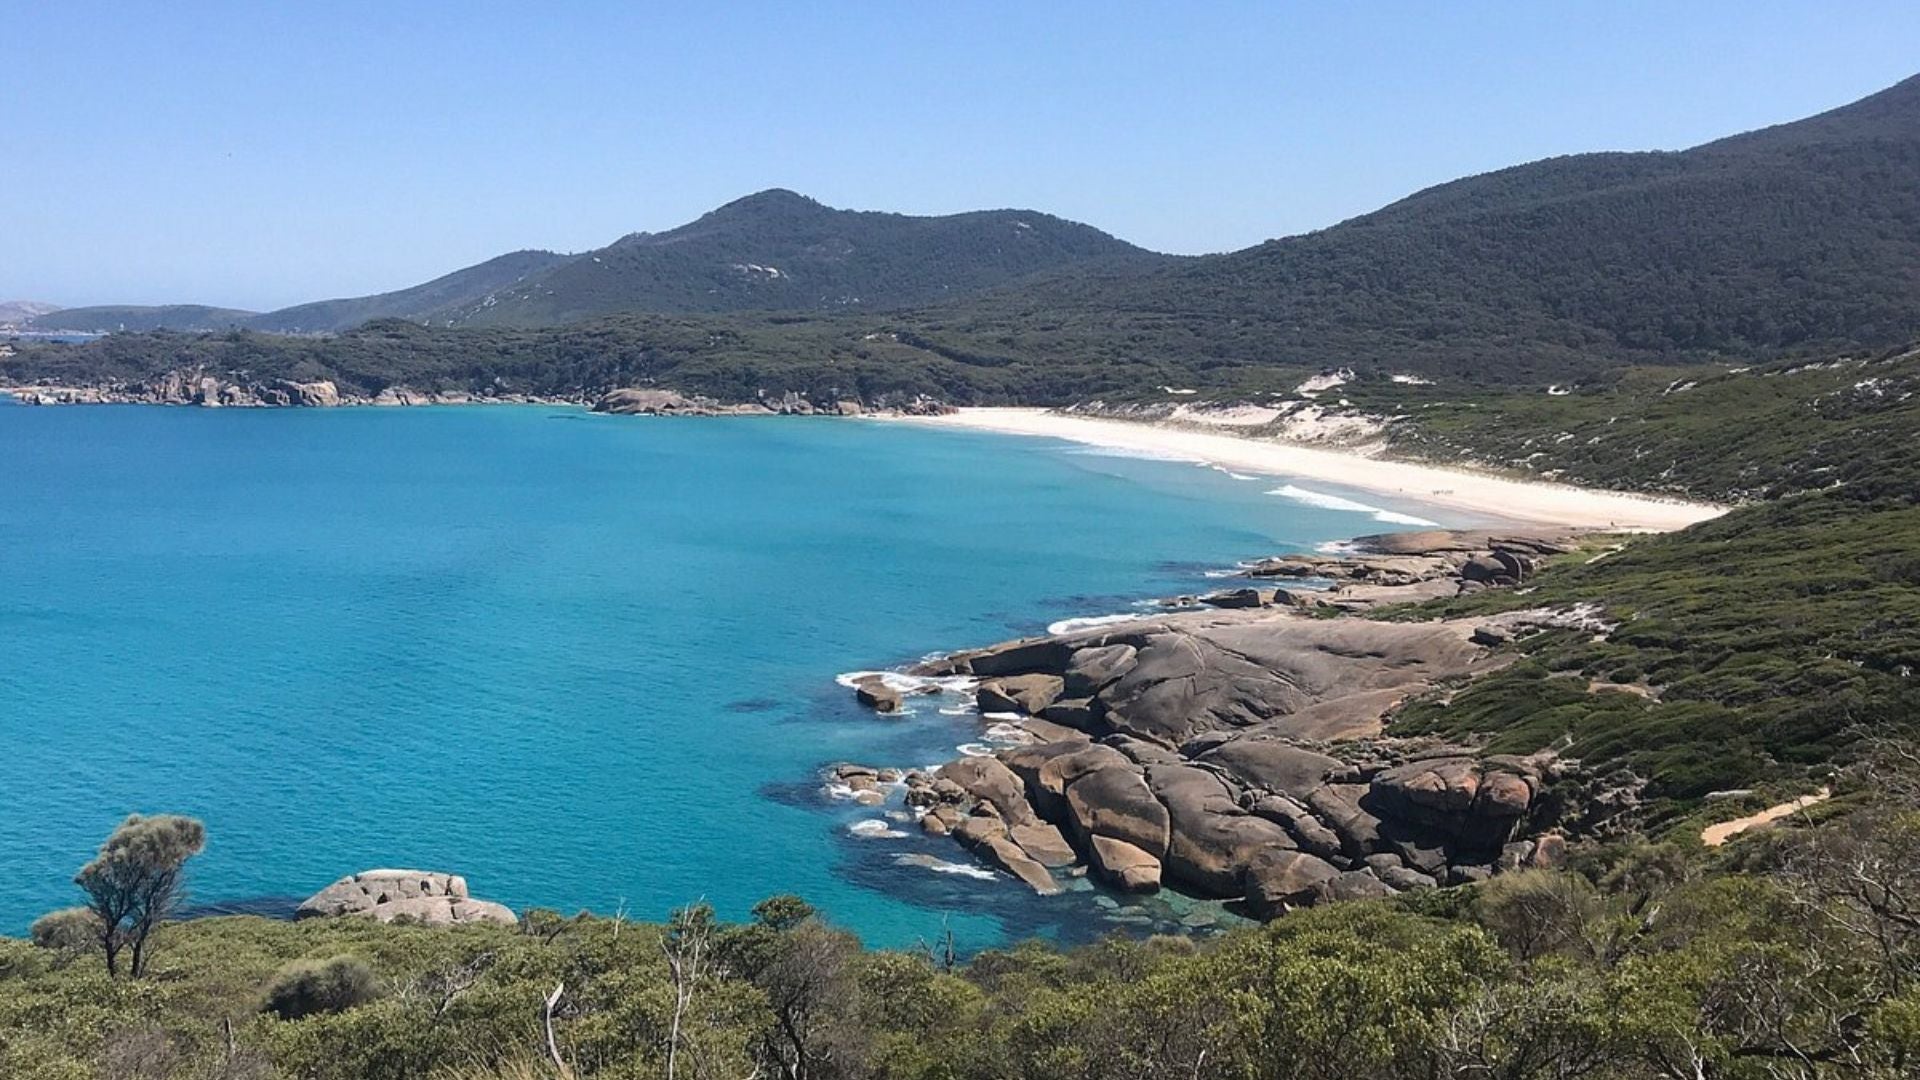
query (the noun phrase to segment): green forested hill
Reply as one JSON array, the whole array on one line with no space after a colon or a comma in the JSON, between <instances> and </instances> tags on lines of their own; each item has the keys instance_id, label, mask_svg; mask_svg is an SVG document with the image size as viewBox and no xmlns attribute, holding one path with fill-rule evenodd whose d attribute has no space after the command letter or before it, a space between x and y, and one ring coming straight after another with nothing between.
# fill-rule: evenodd
<instances>
[{"instance_id":1,"label":"green forested hill","mask_svg":"<svg viewBox=\"0 0 1920 1080\"><path fill-rule=\"evenodd\" d=\"M1174 352L1224 365L1370 366L1504 383L1565 379L1618 363L1753 357L1785 352L1890 345L1920 336L1920 76L1854 104L1808 119L1674 153L1591 154L1547 160L1440 185L1333 228L1143 273L1056 280L923 313L928 334L996 341L1010 351L1069 350L1115 356Z\"/></svg>"},{"instance_id":2,"label":"green forested hill","mask_svg":"<svg viewBox=\"0 0 1920 1080\"><path fill-rule=\"evenodd\" d=\"M460 325L546 325L626 312L679 313L754 310L872 311L940 301L1045 271L1091 263L1141 267L1171 261L1125 243L1088 226L1025 210L985 211L938 217L838 210L790 191L774 189L733 201L684 226L658 234L636 233L481 301L451 306L430 319Z\"/></svg>"},{"instance_id":3,"label":"green forested hill","mask_svg":"<svg viewBox=\"0 0 1920 1080\"><path fill-rule=\"evenodd\" d=\"M26 322L34 331L87 333L94 332L138 332L155 330L214 331L243 326L255 313L243 310L195 305L138 306L134 305L100 305L60 309L33 317Z\"/></svg>"},{"instance_id":4,"label":"green forested hill","mask_svg":"<svg viewBox=\"0 0 1920 1080\"><path fill-rule=\"evenodd\" d=\"M410 380L422 357L468 351L475 359L440 373L481 387L510 369L516 381L559 385L577 375L625 376L619 354L694 352L703 364L648 377L690 379L683 388L725 394L732 387L843 385L849 357L880 381L965 401L1051 404L1150 389L1171 380L1205 391L1269 392L1297 372L1332 367L1410 373L1497 389L1596 379L1632 364L1742 363L1885 347L1920 339L1920 76L1833 112L1673 153L1579 154L1447 183L1329 229L1200 260L1154 256L1087 227L1021 210L927 218L835 210L785 190L746 197L671 232L635 235L584 256L516 255L403 293L260 317L250 325L280 329L339 323L372 311L467 334L438 340L413 335L383 358L372 350L385 331L343 346L359 379L383 384ZM179 342L124 342L112 355L163 369ZM567 373L537 371L558 342L570 343ZM610 350L596 358L571 355L583 335ZM321 350L312 361L341 370L342 352ZM103 351L73 356L69 371L109 357ZM60 312L61 325L98 320Z\"/></svg>"}]
</instances>

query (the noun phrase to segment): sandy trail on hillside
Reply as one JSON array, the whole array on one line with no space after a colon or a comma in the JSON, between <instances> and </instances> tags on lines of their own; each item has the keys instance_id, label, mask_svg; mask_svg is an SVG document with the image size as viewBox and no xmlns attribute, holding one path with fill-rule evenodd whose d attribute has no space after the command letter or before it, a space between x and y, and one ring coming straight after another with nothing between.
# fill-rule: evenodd
<instances>
[{"instance_id":1,"label":"sandy trail on hillside","mask_svg":"<svg viewBox=\"0 0 1920 1080\"><path fill-rule=\"evenodd\" d=\"M947 416L898 418L899 422L1054 438L1107 448L1215 464L1229 469L1308 482L1316 481L1386 496L1400 509L1424 505L1510 522L1638 531L1670 531L1724 514L1726 507L1501 477L1460 469L1406 463L1339 451L1261 439L1186 430L1147 423L1072 416L1034 408L968 408Z\"/></svg>"},{"instance_id":2,"label":"sandy trail on hillside","mask_svg":"<svg viewBox=\"0 0 1920 1080\"><path fill-rule=\"evenodd\" d=\"M1710 847L1721 846L1734 836L1754 828L1766 825L1830 798L1830 791L1823 787L1818 792L1779 804L1747 816L1709 826L1703 830L1701 838L1704 845Z\"/></svg>"}]
</instances>

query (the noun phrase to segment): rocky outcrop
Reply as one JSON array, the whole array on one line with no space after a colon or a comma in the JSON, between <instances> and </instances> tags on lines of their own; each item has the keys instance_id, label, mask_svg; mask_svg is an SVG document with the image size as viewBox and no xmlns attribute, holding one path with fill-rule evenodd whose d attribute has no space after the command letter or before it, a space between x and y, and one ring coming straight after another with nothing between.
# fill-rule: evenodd
<instances>
[{"instance_id":1,"label":"rocky outcrop","mask_svg":"<svg viewBox=\"0 0 1920 1080\"><path fill-rule=\"evenodd\" d=\"M1253 588L1258 605L1239 601L953 654L914 668L919 676L974 675L981 711L1021 713L1037 742L949 764L909 791L928 832L952 832L990 862L1044 890L1056 881L1032 871L1058 869L1069 857L1118 890L1143 892L1167 885L1197 896L1237 899L1263 918L1296 907L1481 880L1499 871L1564 859L1565 838L1547 829L1562 809L1548 790L1567 766L1549 756L1517 758L1383 735L1385 717L1405 698L1503 666L1502 646L1540 626L1603 627L1589 610L1512 612L1483 620L1381 621L1355 617L1320 618L1305 610L1322 604L1283 589L1277 607ZM1291 557L1259 565L1252 574L1333 580L1332 595L1452 594L1482 574L1492 586L1523 580L1544 556L1566 549L1563 539L1432 531L1408 539L1370 538L1354 558Z\"/></svg>"},{"instance_id":2,"label":"rocky outcrop","mask_svg":"<svg viewBox=\"0 0 1920 1080\"><path fill-rule=\"evenodd\" d=\"M283 387L289 395L291 404L307 407L335 407L341 404L341 397L335 384L330 381L321 380L312 382L285 382Z\"/></svg>"},{"instance_id":3,"label":"rocky outcrop","mask_svg":"<svg viewBox=\"0 0 1920 1080\"><path fill-rule=\"evenodd\" d=\"M1026 674L987 681L980 684L976 692L976 703L981 713L1002 712L1016 712L1028 715L1042 715L1045 709L1060 698L1065 680L1060 676L1048 674Z\"/></svg>"},{"instance_id":4,"label":"rocky outcrop","mask_svg":"<svg viewBox=\"0 0 1920 1080\"><path fill-rule=\"evenodd\" d=\"M1292 907L1308 906L1320 899L1320 889L1342 873L1333 864L1313 855L1277 845L1260 851L1248 860L1244 875L1245 893L1249 908L1259 917L1270 918Z\"/></svg>"},{"instance_id":5,"label":"rocky outcrop","mask_svg":"<svg viewBox=\"0 0 1920 1080\"><path fill-rule=\"evenodd\" d=\"M608 392L592 405L593 412L617 415L712 415L716 404L702 399L693 399L672 390L639 388L624 388Z\"/></svg>"},{"instance_id":6,"label":"rocky outcrop","mask_svg":"<svg viewBox=\"0 0 1920 1080\"><path fill-rule=\"evenodd\" d=\"M1162 865L1160 860L1142 849L1124 841L1095 834L1089 841L1089 855L1091 866L1106 882L1126 892L1155 892L1161 887Z\"/></svg>"},{"instance_id":7,"label":"rocky outcrop","mask_svg":"<svg viewBox=\"0 0 1920 1080\"><path fill-rule=\"evenodd\" d=\"M472 923L516 924L518 919L505 905L470 897L466 880L458 875L430 871L379 869L347 876L308 898L296 909L296 919L323 917L365 917L379 922L412 921L432 925L454 925Z\"/></svg>"},{"instance_id":8,"label":"rocky outcrop","mask_svg":"<svg viewBox=\"0 0 1920 1080\"><path fill-rule=\"evenodd\" d=\"M880 713L896 713L903 707L904 699L900 691L890 686L878 675L860 679L855 685L856 699L862 704Z\"/></svg>"},{"instance_id":9,"label":"rocky outcrop","mask_svg":"<svg viewBox=\"0 0 1920 1080\"><path fill-rule=\"evenodd\" d=\"M1417 602L1447 597L1476 588L1519 585L1533 576L1543 558L1572 550L1578 541L1573 534L1494 533L1470 530L1430 530L1360 537L1351 543L1355 553L1340 556L1290 555L1257 561L1244 570L1247 576L1260 579L1292 579L1327 582L1331 587L1317 591L1281 590L1283 601L1310 606L1327 605L1355 612L1383 604Z\"/></svg>"}]
</instances>

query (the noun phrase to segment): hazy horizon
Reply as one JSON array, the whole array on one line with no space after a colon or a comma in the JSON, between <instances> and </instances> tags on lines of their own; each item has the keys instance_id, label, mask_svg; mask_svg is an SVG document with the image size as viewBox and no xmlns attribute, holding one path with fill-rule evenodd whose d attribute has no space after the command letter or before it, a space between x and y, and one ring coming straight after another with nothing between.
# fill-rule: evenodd
<instances>
[{"instance_id":1,"label":"hazy horizon","mask_svg":"<svg viewBox=\"0 0 1920 1080\"><path fill-rule=\"evenodd\" d=\"M1586 151L1674 149L1838 107L1913 74L1920 9L1896 4L1821 6L1590 4L1541 12L1518 6L1457 11L1391 4L1358 11L1061 6L1039 11L1001 4L938 12L843 7L685 12L589 4L552 16L470 4L395 12L367 4L291 13L209 2L172 11L160 26L134 6L80 4L14 14L18 40L51 44L13 56L5 176L12 197L0 206L0 299L84 304L200 303L258 309L403 288L514 249L594 249L630 232L666 230L747 193L784 186L840 208L926 214L1013 207L1060 214L1153 250L1187 254L1234 249L1327 226L1439 182L1545 157Z\"/></svg>"}]
</instances>

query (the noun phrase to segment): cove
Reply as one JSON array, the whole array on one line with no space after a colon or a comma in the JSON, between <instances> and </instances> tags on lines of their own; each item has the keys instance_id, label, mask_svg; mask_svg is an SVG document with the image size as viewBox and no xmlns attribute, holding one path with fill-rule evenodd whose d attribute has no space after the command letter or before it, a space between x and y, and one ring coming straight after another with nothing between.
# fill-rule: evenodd
<instances>
[{"instance_id":1,"label":"cove","mask_svg":"<svg viewBox=\"0 0 1920 1080\"><path fill-rule=\"evenodd\" d=\"M346 872L396 864L460 872L489 900L654 919L699 898L735 919L771 893L797 892L873 945L906 946L946 931L970 949L1036 934L1076 940L1104 930L1094 904L1033 896L1011 878L980 875L949 842L859 834L873 812L822 798L820 768L833 761L933 765L980 736L980 721L926 707L892 720L861 710L833 676L1035 631L1061 619L1123 613L1144 598L1209 589L1208 569L1384 528L1350 501L1276 498L1275 483L1184 462L1119 457L1048 440L847 420L619 418L551 407L223 410L122 406L0 407L0 932L19 933L41 912L74 902L69 877L125 812L182 812L204 819L211 840L191 873L196 903L277 913Z\"/></svg>"}]
</instances>

